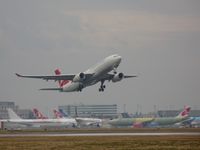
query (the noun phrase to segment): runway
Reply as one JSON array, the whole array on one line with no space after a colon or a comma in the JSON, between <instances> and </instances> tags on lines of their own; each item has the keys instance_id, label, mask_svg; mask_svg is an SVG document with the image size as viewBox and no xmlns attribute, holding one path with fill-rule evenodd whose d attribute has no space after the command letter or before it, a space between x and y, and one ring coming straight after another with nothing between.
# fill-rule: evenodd
<instances>
[{"instance_id":1,"label":"runway","mask_svg":"<svg viewBox=\"0 0 200 150\"><path fill-rule=\"evenodd\" d=\"M95 136L174 136L180 135L178 136L200 136L200 132L194 133L196 132L184 132L174 133L174 132L169 133L171 132L167 133L27 133L5 134L0 134L0 137L74 137Z\"/></svg>"}]
</instances>

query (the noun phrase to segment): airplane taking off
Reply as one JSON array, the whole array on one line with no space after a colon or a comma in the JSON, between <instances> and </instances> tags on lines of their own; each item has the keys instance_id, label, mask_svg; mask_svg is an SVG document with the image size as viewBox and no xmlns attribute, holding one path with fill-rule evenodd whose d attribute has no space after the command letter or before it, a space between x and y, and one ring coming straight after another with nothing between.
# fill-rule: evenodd
<instances>
[{"instance_id":1,"label":"airplane taking off","mask_svg":"<svg viewBox=\"0 0 200 150\"><path fill-rule=\"evenodd\" d=\"M106 86L104 84L105 81L109 81L116 82L120 81L124 78L138 77L136 76L131 76L125 75L122 73L117 73L116 69L119 65L121 61L121 56L115 54L105 58L104 60L87 70L83 72L77 74L67 75L61 75L61 73L58 69L56 70L55 71L56 75L38 76L34 76L30 75L30 76L25 75L21 75L17 73L16 74L18 77L29 78L43 79L48 81L49 80L59 81L59 88L43 88L39 90L56 90L62 92L67 92L82 91L82 89L88 86L91 86L99 82L101 83L99 90L100 92L102 91L103 92ZM113 71L113 73L109 72Z\"/></svg>"}]
</instances>

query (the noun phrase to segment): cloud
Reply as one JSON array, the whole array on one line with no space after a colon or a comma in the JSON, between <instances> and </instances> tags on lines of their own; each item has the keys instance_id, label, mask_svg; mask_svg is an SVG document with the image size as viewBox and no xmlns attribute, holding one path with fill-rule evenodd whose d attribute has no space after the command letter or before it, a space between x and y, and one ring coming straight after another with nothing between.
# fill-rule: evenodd
<instances>
[{"instance_id":1,"label":"cloud","mask_svg":"<svg viewBox=\"0 0 200 150\"><path fill-rule=\"evenodd\" d=\"M93 45L93 47L111 47L115 45L117 47L128 45L131 47L134 45L137 45L138 41L148 42L148 40L152 41L153 40L168 40L173 38L174 34L187 34L191 32L200 32L200 19L194 15L194 17L174 15L167 15L155 13L151 13L131 10L108 10L104 11L96 10L86 10L82 11L74 10L66 10L62 13L67 16L73 16L79 18L80 22L80 28L79 32L75 33L74 37L78 37L79 41L82 42L82 45L88 44L89 45ZM86 42L91 41L91 44Z\"/></svg>"}]
</instances>

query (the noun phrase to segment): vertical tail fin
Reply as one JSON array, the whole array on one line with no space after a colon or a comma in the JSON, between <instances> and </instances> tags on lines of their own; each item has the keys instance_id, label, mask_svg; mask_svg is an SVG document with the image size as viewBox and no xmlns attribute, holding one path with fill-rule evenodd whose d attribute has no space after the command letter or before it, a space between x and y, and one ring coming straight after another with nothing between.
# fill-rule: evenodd
<instances>
[{"instance_id":1,"label":"vertical tail fin","mask_svg":"<svg viewBox=\"0 0 200 150\"><path fill-rule=\"evenodd\" d=\"M63 116L67 118L70 117L63 109L59 109L59 111Z\"/></svg>"},{"instance_id":2,"label":"vertical tail fin","mask_svg":"<svg viewBox=\"0 0 200 150\"><path fill-rule=\"evenodd\" d=\"M11 108L9 108L7 109L8 113L9 119L17 119L21 120L22 118L17 115Z\"/></svg>"},{"instance_id":3,"label":"vertical tail fin","mask_svg":"<svg viewBox=\"0 0 200 150\"><path fill-rule=\"evenodd\" d=\"M34 108L33 111L33 112L37 119L46 119L48 118L44 116L38 109Z\"/></svg>"},{"instance_id":4,"label":"vertical tail fin","mask_svg":"<svg viewBox=\"0 0 200 150\"><path fill-rule=\"evenodd\" d=\"M55 109L53 110L55 118L60 119L60 118L64 118L64 117L60 112Z\"/></svg>"},{"instance_id":5,"label":"vertical tail fin","mask_svg":"<svg viewBox=\"0 0 200 150\"><path fill-rule=\"evenodd\" d=\"M58 83L59 83L59 87L61 87L61 88L69 82L71 81L68 80L59 80ZM57 75L61 75L61 70L59 69L57 69L53 72Z\"/></svg>"},{"instance_id":6,"label":"vertical tail fin","mask_svg":"<svg viewBox=\"0 0 200 150\"><path fill-rule=\"evenodd\" d=\"M191 107L187 106L184 106L184 110L179 113L177 117L178 118L183 118L188 117L189 113L190 113Z\"/></svg>"}]
</instances>

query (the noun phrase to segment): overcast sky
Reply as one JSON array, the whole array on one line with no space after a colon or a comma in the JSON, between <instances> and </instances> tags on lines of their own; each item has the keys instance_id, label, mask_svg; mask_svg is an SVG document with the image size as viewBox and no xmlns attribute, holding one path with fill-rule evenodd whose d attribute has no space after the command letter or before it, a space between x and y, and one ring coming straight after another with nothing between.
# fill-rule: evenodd
<instances>
[{"instance_id":1,"label":"overcast sky","mask_svg":"<svg viewBox=\"0 0 200 150\"><path fill-rule=\"evenodd\" d=\"M139 0L81 0L77 1L57 0L0 0L0 101L13 101L22 108L31 108L36 107L40 109L44 112L49 109L53 109L59 105L76 104L117 104L119 107L119 111L123 111L123 105L126 104L126 111L136 113L137 105L141 106L142 112L146 112L153 111L155 105L160 109L179 109L186 105L190 105L194 109L200 109L200 0L169 0L165 1L155 0L147 1ZM117 71L130 75L138 75L138 78L122 80L121 82L111 84L107 83L105 92L98 92L99 84L84 89L83 92L67 93L62 93L51 91L40 91L37 89L48 87L55 87L58 85L53 81L46 82L42 80L32 79L22 79L15 76L16 72L28 75L52 75L55 68L60 68L66 74L78 73L84 71L105 57L116 53L121 55L123 59Z\"/></svg>"}]
</instances>

